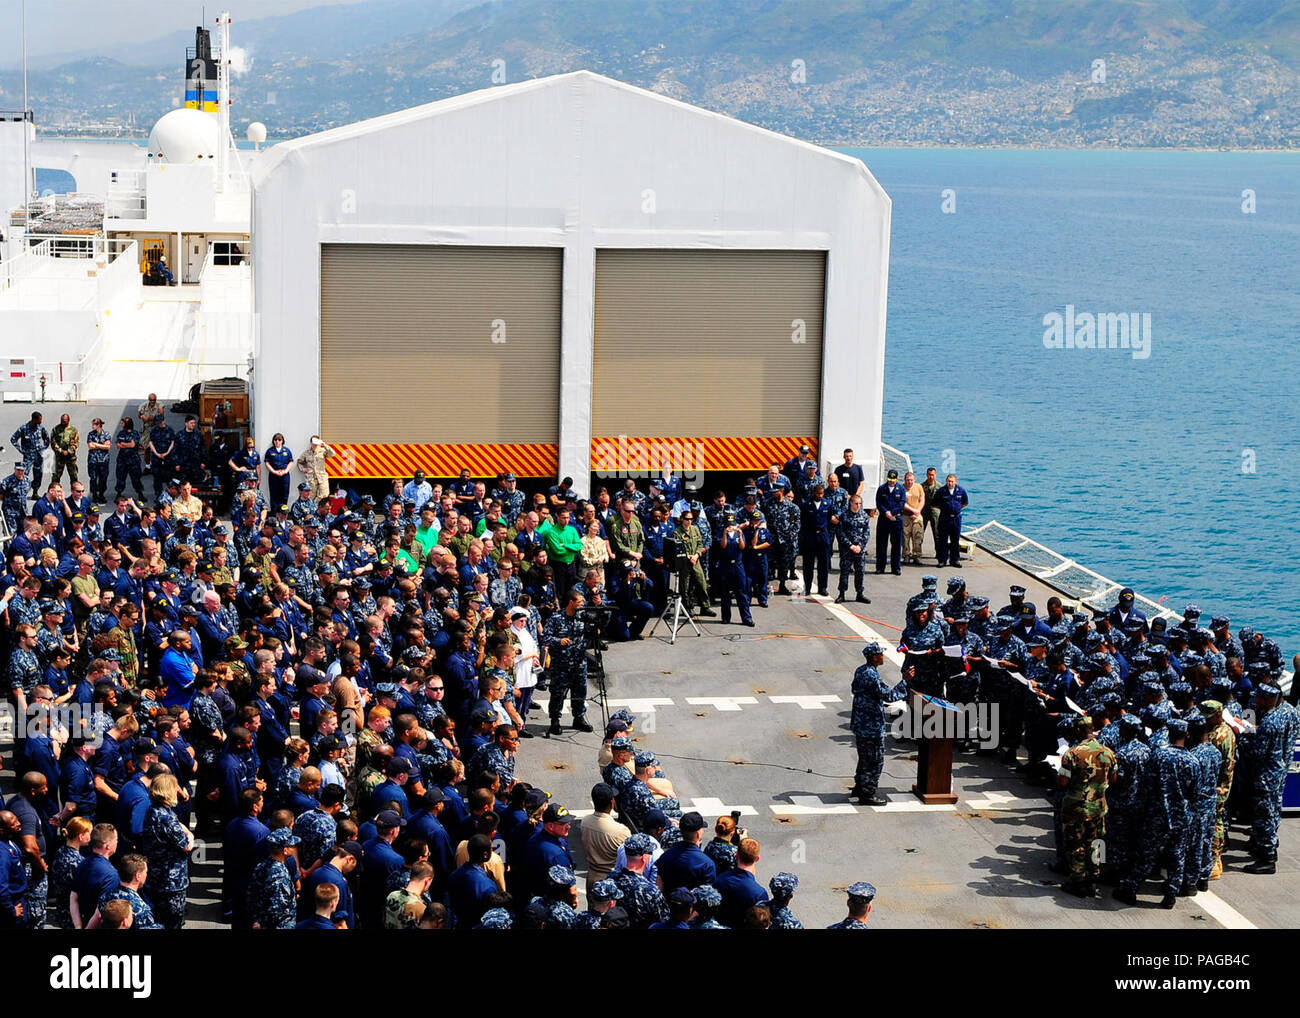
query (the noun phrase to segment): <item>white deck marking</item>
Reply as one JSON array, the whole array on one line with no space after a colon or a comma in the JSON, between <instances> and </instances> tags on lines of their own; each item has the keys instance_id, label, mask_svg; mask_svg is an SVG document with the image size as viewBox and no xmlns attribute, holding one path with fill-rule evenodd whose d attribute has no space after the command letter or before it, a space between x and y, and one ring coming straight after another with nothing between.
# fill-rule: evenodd
<instances>
[{"instance_id":1,"label":"white deck marking","mask_svg":"<svg viewBox=\"0 0 1300 1018\"><path fill-rule=\"evenodd\" d=\"M870 807L873 812L880 813L909 813L932 812L955 812L957 806L945 804L926 804L909 795L898 801L890 801L886 806L874 806Z\"/></svg>"},{"instance_id":2,"label":"white deck marking","mask_svg":"<svg viewBox=\"0 0 1300 1018\"><path fill-rule=\"evenodd\" d=\"M964 800L968 806L976 809L987 810L1005 810L1036 809L1045 808L1045 803L1041 800L1026 800L1009 794L993 791L985 792L984 798L973 798Z\"/></svg>"},{"instance_id":3,"label":"white deck marking","mask_svg":"<svg viewBox=\"0 0 1300 1018\"><path fill-rule=\"evenodd\" d=\"M758 816L758 809L748 805L734 806L724 805L723 800L711 797L696 797L691 800L692 804L690 808L706 817L713 816L727 816L733 811L739 811L742 815L751 816Z\"/></svg>"},{"instance_id":4,"label":"white deck marking","mask_svg":"<svg viewBox=\"0 0 1300 1018\"><path fill-rule=\"evenodd\" d=\"M635 714L646 713L654 713L657 706L673 706L674 702L671 698L663 697L649 697L645 698L609 698L608 703L613 708L624 707Z\"/></svg>"},{"instance_id":5,"label":"white deck marking","mask_svg":"<svg viewBox=\"0 0 1300 1018\"><path fill-rule=\"evenodd\" d=\"M898 641L901 634L890 636L883 635L868 625L854 613L840 605L836 605L831 599L818 596L809 597L834 615L852 631L868 642L877 641L884 647L886 660L901 668L905 657L897 651Z\"/></svg>"},{"instance_id":6,"label":"white deck marking","mask_svg":"<svg viewBox=\"0 0 1300 1018\"><path fill-rule=\"evenodd\" d=\"M686 703L695 706L712 706L720 712L737 712L742 710L742 705L756 705L759 701L754 697L737 697L719 696L717 697L686 697Z\"/></svg>"},{"instance_id":7,"label":"white deck marking","mask_svg":"<svg viewBox=\"0 0 1300 1018\"><path fill-rule=\"evenodd\" d=\"M769 696L769 700L774 704L796 704L804 710L825 710L828 703L840 703L842 698L837 695L830 694L826 695L795 695Z\"/></svg>"},{"instance_id":8,"label":"white deck marking","mask_svg":"<svg viewBox=\"0 0 1300 1018\"><path fill-rule=\"evenodd\" d=\"M858 811L856 807L849 803L845 803L829 805L823 804L820 797L815 795L791 795L790 800L791 805L773 804L769 807L776 816L811 815L832 815L851 814L856 815Z\"/></svg>"},{"instance_id":9,"label":"white deck marking","mask_svg":"<svg viewBox=\"0 0 1300 1018\"><path fill-rule=\"evenodd\" d=\"M1212 892L1206 891L1197 893L1191 900L1223 926L1229 929L1256 929L1257 927L1239 912Z\"/></svg>"}]
</instances>

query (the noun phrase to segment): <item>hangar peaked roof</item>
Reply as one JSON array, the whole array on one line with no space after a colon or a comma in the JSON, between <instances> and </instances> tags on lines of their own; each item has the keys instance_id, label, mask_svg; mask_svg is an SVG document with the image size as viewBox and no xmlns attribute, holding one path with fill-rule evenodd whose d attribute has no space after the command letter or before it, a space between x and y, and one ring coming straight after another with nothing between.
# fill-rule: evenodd
<instances>
[{"instance_id":1,"label":"hangar peaked roof","mask_svg":"<svg viewBox=\"0 0 1300 1018\"><path fill-rule=\"evenodd\" d=\"M491 104L526 104L541 93L559 93L565 95L565 107L576 132L580 127L595 104L630 97L650 109L669 108L692 117L715 120L721 130L746 132L755 139L775 145L796 147L814 156L839 163L862 174L882 201L889 202L888 196L860 160L843 154L629 84L592 72L583 70L482 89L345 125L277 144L253 169L254 187L273 173L280 165L296 153L304 154L329 146L359 140L429 120Z\"/></svg>"}]
</instances>

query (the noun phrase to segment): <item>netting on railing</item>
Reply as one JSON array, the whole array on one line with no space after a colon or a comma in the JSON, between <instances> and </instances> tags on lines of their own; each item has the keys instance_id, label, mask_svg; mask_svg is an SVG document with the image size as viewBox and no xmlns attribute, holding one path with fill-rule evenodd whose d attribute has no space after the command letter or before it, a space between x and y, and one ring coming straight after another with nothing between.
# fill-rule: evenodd
<instances>
[{"instance_id":1,"label":"netting on railing","mask_svg":"<svg viewBox=\"0 0 1300 1018\"><path fill-rule=\"evenodd\" d=\"M897 470L900 478L913 469L909 455L881 442L879 459L880 467L879 479L882 484L885 480L887 473L890 469Z\"/></svg>"},{"instance_id":2,"label":"netting on railing","mask_svg":"<svg viewBox=\"0 0 1300 1018\"><path fill-rule=\"evenodd\" d=\"M1123 585L1101 575L995 521L991 521L963 532L963 537L1066 593L1091 608L1111 608ZM1141 594L1135 594L1135 600L1139 608L1150 618L1160 615L1177 618L1174 613Z\"/></svg>"}]
</instances>

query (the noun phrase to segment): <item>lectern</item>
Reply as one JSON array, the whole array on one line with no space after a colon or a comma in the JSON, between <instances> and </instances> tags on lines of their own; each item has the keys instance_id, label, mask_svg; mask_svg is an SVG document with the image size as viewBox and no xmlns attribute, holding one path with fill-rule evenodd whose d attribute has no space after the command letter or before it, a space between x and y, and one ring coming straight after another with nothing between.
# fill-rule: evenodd
<instances>
[{"instance_id":1,"label":"lectern","mask_svg":"<svg viewBox=\"0 0 1300 1018\"><path fill-rule=\"evenodd\" d=\"M911 707L918 739L917 780L911 790L926 805L955 805L958 798L952 791L952 768L957 716L956 708L944 701L913 693Z\"/></svg>"}]
</instances>

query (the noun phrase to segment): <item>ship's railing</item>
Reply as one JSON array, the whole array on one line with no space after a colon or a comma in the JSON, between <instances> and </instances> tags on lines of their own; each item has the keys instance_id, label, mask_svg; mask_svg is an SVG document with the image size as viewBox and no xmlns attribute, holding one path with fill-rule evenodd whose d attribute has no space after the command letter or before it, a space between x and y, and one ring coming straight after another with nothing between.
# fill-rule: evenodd
<instances>
[{"instance_id":1,"label":"ship's railing","mask_svg":"<svg viewBox=\"0 0 1300 1018\"><path fill-rule=\"evenodd\" d=\"M882 442L880 448L880 456L879 460L880 468L879 474L880 482L884 482L887 472L891 469L897 470L900 480L909 472L913 470L910 456L906 453Z\"/></svg>"},{"instance_id":2,"label":"ship's railing","mask_svg":"<svg viewBox=\"0 0 1300 1018\"><path fill-rule=\"evenodd\" d=\"M115 335L129 326L117 323L123 321L139 287L138 244L133 240L97 238L97 254L103 264L96 281L95 338L86 351L74 362L37 362L37 380L43 373L47 379L47 398L77 401L85 398L89 383L103 370L108 360ZM115 309L119 312L117 321L112 317Z\"/></svg>"},{"instance_id":3,"label":"ship's railing","mask_svg":"<svg viewBox=\"0 0 1300 1018\"><path fill-rule=\"evenodd\" d=\"M1091 608L1109 608L1114 606L1119 592L1125 585L1112 580L993 520L972 529L963 529L963 538L974 541L978 545ZM1135 604L1149 618L1161 616L1177 619L1182 618L1160 603L1135 593Z\"/></svg>"},{"instance_id":4,"label":"ship's railing","mask_svg":"<svg viewBox=\"0 0 1300 1018\"><path fill-rule=\"evenodd\" d=\"M962 537L1092 609L1112 608L1125 585L1110 579L996 521L996 519L972 528L963 528ZM1159 602L1135 592L1135 604L1150 620L1159 617L1180 621L1181 616ZM910 456L882 443L880 457L882 473L888 466L899 470L900 476L911 467ZM1292 671L1284 671L1280 685L1289 694L1294 677Z\"/></svg>"},{"instance_id":5,"label":"ship's railing","mask_svg":"<svg viewBox=\"0 0 1300 1018\"><path fill-rule=\"evenodd\" d=\"M109 187L107 192L104 212L105 218L132 219L147 219L147 202L146 175L145 170L125 169L111 171Z\"/></svg>"},{"instance_id":6,"label":"ship's railing","mask_svg":"<svg viewBox=\"0 0 1300 1018\"><path fill-rule=\"evenodd\" d=\"M1106 609L1114 606L1119 592L1126 586L1109 579L994 520L971 529L963 529L963 539L970 540L984 549L1093 609ZM1135 592L1135 605L1150 619L1161 617L1178 621L1182 617L1162 604ZM1294 677L1291 671L1284 670L1280 683L1284 692L1289 694Z\"/></svg>"}]
</instances>

